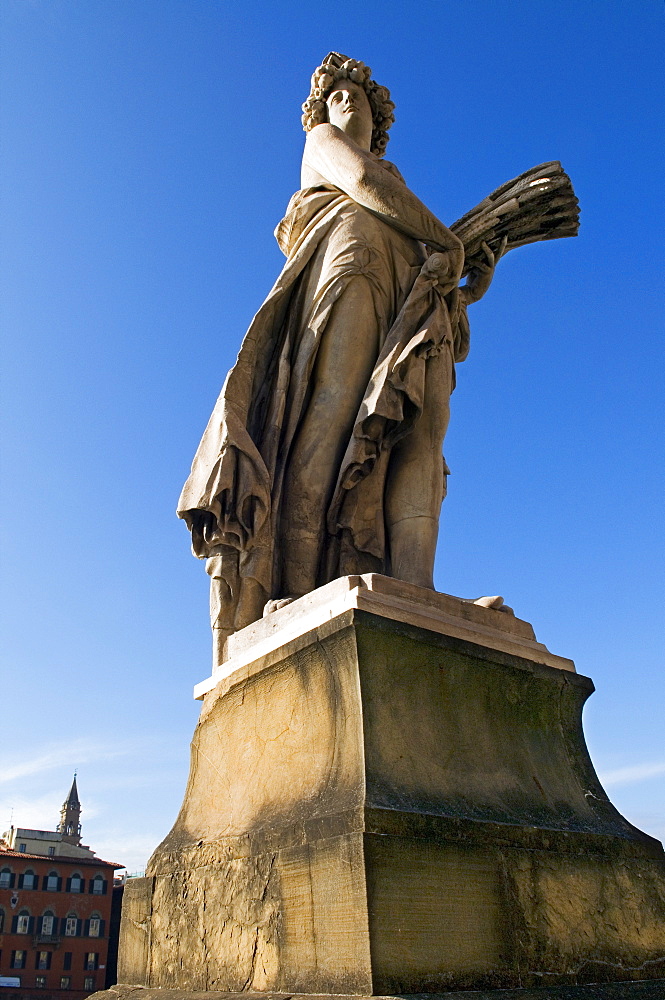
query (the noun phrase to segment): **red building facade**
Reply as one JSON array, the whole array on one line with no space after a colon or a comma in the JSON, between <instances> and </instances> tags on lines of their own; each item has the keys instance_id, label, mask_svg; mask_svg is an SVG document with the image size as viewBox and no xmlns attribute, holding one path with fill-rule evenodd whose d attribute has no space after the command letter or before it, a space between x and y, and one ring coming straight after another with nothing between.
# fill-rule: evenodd
<instances>
[{"instance_id":1,"label":"red building facade","mask_svg":"<svg viewBox=\"0 0 665 1000\"><path fill-rule=\"evenodd\" d=\"M50 857L0 848L0 996L0 1000L46 1000L51 995L62 1000L79 1000L105 986L114 870L123 866L92 858L58 856Z\"/></svg>"}]
</instances>

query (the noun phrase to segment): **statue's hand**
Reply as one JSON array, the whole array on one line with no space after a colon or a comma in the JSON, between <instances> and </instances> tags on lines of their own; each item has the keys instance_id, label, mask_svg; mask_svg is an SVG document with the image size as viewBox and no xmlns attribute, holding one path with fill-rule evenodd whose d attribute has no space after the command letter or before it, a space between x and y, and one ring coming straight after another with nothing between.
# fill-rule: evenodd
<instances>
[{"instance_id":1,"label":"statue's hand","mask_svg":"<svg viewBox=\"0 0 665 1000\"><path fill-rule=\"evenodd\" d=\"M483 242L482 247L486 261L474 261L473 267L470 269L466 284L463 287L464 296L467 303L477 302L483 297L489 288L493 278L495 266L505 251L508 237L504 236L496 253L493 252L487 243Z\"/></svg>"}]
</instances>

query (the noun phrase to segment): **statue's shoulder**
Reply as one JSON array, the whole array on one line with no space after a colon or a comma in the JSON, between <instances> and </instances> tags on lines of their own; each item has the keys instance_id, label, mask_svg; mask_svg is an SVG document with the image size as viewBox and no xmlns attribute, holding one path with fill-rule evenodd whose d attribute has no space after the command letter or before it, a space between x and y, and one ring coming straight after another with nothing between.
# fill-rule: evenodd
<instances>
[{"instance_id":1,"label":"statue's shoulder","mask_svg":"<svg viewBox=\"0 0 665 1000\"><path fill-rule=\"evenodd\" d=\"M307 132L305 144L305 150L316 148L322 144L326 144L334 140L343 134L337 127L328 123L320 123Z\"/></svg>"},{"instance_id":2,"label":"statue's shoulder","mask_svg":"<svg viewBox=\"0 0 665 1000\"><path fill-rule=\"evenodd\" d=\"M403 176L395 164L390 161L383 159L378 159L381 166L403 183L406 184L405 180Z\"/></svg>"}]
</instances>

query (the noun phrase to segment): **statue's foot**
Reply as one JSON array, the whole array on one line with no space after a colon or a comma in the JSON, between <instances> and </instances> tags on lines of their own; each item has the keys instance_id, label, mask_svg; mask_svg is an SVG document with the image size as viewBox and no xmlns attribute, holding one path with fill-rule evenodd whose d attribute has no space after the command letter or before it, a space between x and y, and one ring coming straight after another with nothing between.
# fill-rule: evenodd
<instances>
[{"instance_id":1,"label":"statue's foot","mask_svg":"<svg viewBox=\"0 0 665 1000\"><path fill-rule=\"evenodd\" d=\"M469 602L477 605L499 611L514 615L514 612L512 608L504 604L504 598L496 594L496 596L484 596L477 599L471 599Z\"/></svg>"},{"instance_id":2,"label":"statue's foot","mask_svg":"<svg viewBox=\"0 0 665 1000\"><path fill-rule=\"evenodd\" d=\"M294 595L283 598L270 600L265 604L263 611L263 617L266 617L273 612L289 604L298 599L298 595Z\"/></svg>"}]
</instances>

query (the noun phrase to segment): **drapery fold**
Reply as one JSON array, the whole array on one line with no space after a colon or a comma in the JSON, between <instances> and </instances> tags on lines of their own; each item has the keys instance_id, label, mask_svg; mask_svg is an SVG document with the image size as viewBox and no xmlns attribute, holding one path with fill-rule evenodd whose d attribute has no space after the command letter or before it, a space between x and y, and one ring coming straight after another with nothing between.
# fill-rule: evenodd
<instances>
[{"instance_id":1,"label":"drapery fold","mask_svg":"<svg viewBox=\"0 0 665 1000\"><path fill-rule=\"evenodd\" d=\"M469 332L465 306L449 274L446 254L427 256L423 247L356 204L336 188L324 186L296 192L275 235L288 261L250 326L206 428L178 504L178 514L191 529L193 554L211 561L207 571L225 581L219 606L215 610L217 626L231 632L260 617L266 600L280 595L280 553L279 524L282 487L290 452L307 405L317 353L329 330L335 305L354 281L365 281L372 292L379 352L339 467L335 489L327 511L327 531L321 563L322 583L350 572L390 572L383 504L393 448L410 433L428 404L426 382L440 372L448 393L454 384L454 363L467 357Z\"/></svg>"}]
</instances>

